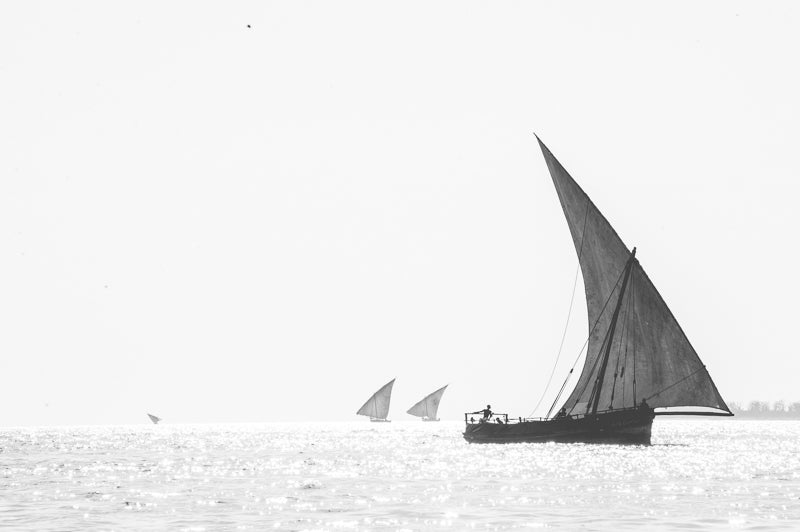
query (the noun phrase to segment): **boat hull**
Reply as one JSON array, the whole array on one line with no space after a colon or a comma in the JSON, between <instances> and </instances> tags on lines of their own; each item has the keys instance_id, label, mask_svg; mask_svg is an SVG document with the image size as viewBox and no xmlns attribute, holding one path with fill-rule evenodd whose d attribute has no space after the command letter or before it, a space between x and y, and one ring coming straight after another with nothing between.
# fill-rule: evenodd
<instances>
[{"instance_id":1,"label":"boat hull","mask_svg":"<svg viewBox=\"0 0 800 532\"><path fill-rule=\"evenodd\" d=\"M632 444L650 445L652 423L654 416L653 410L648 407L599 413L593 416L571 417L537 421L523 421L516 423L502 423L484 422L467 424L464 437L469 443L503 443L536 442Z\"/></svg>"},{"instance_id":2,"label":"boat hull","mask_svg":"<svg viewBox=\"0 0 800 532\"><path fill-rule=\"evenodd\" d=\"M371 423L372 422L379 423L387 423L391 422L391 421L387 419L377 418L370 418Z\"/></svg>"}]
</instances>

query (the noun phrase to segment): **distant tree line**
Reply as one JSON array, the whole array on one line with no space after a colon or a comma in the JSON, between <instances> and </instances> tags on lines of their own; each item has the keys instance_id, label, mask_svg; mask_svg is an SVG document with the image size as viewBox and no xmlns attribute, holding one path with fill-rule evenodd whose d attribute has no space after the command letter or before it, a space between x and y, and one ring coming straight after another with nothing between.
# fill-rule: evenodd
<instances>
[{"instance_id":1,"label":"distant tree line","mask_svg":"<svg viewBox=\"0 0 800 532\"><path fill-rule=\"evenodd\" d=\"M730 410L737 416L755 418L776 419L800 419L800 402L787 403L781 400L773 403L762 401L752 401L745 407L735 402L729 403Z\"/></svg>"}]
</instances>

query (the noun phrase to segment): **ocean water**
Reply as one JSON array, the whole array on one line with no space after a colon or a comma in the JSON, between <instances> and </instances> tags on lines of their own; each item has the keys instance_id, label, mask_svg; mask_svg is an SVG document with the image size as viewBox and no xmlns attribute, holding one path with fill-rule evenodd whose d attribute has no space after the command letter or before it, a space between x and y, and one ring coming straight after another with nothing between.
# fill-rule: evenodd
<instances>
[{"instance_id":1,"label":"ocean water","mask_svg":"<svg viewBox=\"0 0 800 532\"><path fill-rule=\"evenodd\" d=\"M800 530L800 422L657 418L653 427L653 446L550 444L469 445L461 437L461 422L317 423L26 428L0 429L0 528L10 530L63 531L74 530L504 530L546 529L583 530Z\"/></svg>"}]
</instances>

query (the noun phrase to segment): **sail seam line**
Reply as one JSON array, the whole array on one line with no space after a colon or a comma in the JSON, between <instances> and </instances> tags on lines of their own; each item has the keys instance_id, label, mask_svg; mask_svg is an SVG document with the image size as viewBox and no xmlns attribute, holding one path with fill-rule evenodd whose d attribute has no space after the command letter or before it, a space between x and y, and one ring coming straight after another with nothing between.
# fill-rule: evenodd
<instances>
[{"instance_id":1,"label":"sail seam line","mask_svg":"<svg viewBox=\"0 0 800 532\"><path fill-rule=\"evenodd\" d=\"M586 340L578 355L567 378L568 379L577 364L578 360L579 360L584 348L587 348L587 357L588 355L588 347L589 340L597 327L601 318L604 314L611 299L625 272L626 268L623 268L618 277L618 278L610 292ZM588 378L578 397L581 397L585 392L588 385L592 380ZM593 373L597 365L597 361L596 359L589 376ZM571 413L577 403L577 400L575 404L570 409Z\"/></svg>"}]
</instances>

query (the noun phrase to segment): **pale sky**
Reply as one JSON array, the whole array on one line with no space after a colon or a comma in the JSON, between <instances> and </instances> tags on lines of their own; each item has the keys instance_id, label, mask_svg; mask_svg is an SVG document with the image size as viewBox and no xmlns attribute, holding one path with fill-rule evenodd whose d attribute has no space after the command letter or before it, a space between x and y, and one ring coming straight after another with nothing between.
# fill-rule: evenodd
<instances>
[{"instance_id":1,"label":"pale sky","mask_svg":"<svg viewBox=\"0 0 800 532\"><path fill-rule=\"evenodd\" d=\"M452 420L491 401L496 411L529 415L556 360L578 261L549 174L532 132L536 131L608 218L658 287L727 401L799 399L798 313L800 89L800 6L795 2L379 2L9 2L0 8L0 425L148 423L146 411L176 423L300 420L356 420L355 412L374 390L397 376L390 417L399 421L420 397L449 382L439 415ZM550 401L588 333L581 284Z\"/></svg>"}]
</instances>

